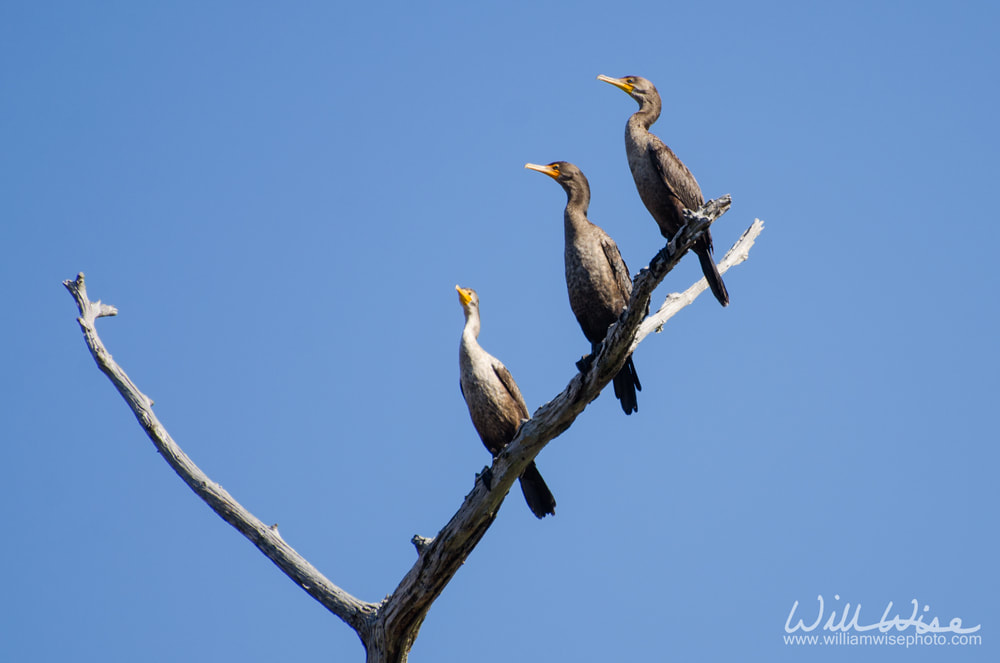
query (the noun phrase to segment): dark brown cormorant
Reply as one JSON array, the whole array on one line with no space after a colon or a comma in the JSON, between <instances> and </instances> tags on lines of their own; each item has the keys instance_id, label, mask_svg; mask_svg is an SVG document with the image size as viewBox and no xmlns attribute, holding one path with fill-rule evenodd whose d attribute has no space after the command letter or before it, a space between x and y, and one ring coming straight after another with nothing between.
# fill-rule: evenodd
<instances>
[{"instance_id":1,"label":"dark brown cormorant","mask_svg":"<svg viewBox=\"0 0 1000 663\"><path fill-rule=\"evenodd\" d=\"M495 458L514 437L522 421L530 418L526 403L510 372L500 361L485 351L477 341L480 330L479 298L474 290L455 286L466 318L460 345L460 387L474 425L483 443ZM519 478L522 491L529 507L536 517L541 518L548 514L554 515L555 500L532 460Z\"/></svg>"},{"instance_id":2,"label":"dark brown cormorant","mask_svg":"<svg viewBox=\"0 0 1000 663\"><path fill-rule=\"evenodd\" d=\"M630 274L617 246L604 230L589 221L586 215L590 200L589 183L583 173L573 164L560 161L543 166L529 163L525 167L545 174L556 180L567 192L567 202L564 212L565 254L565 269L567 286L571 307L594 353L605 337L609 326L615 322L628 303L632 288ZM626 414L637 411L636 390L642 390L631 355L613 381L614 392Z\"/></svg>"},{"instance_id":3,"label":"dark brown cormorant","mask_svg":"<svg viewBox=\"0 0 1000 663\"><path fill-rule=\"evenodd\" d=\"M620 88L638 102L640 109L630 117L626 125L625 139L628 161L640 198L657 223L663 236L671 239L685 223L683 209L697 210L704 202L702 192L693 175L667 145L648 130L658 118L662 108L661 99L654 85L646 79L634 75L618 79L601 75L597 78ZM729 305L729 296L713 259L713 246L710 231L706 229L692 249L698 256L703 273L714 295L723 306Z\"/></svg>"}]
</instances>

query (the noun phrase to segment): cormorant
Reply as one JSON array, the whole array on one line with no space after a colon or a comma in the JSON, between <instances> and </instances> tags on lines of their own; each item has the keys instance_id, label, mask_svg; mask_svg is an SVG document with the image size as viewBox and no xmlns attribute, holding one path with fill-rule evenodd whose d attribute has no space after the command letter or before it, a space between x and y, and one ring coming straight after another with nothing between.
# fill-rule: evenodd
<instances>
[{"instance_id":1,"label":"cormorant","mask_svg":"<svg viewBox=\"0 0 1000 663\"><path fill-rule=\"evenodd\" d=\"M460 345L460 387L474 425L484 445L495 458L514 437L522 421L530 418L526 403L510 372L500 361L485 351L477 341L480 330L479 298L475 291L455 285L466 317ZM548 514L554 515L555 500L532 460L519 478L522 491L529 507L536 517L541 518Z\"/></svg>"},{"instance_id":2,"label":"cormorant","mask_svg":"<svg viewBox=\"0 0 1000 663\"><path fill-rule=\"evenodd\" d=\"M704 202L702 192L693 175L668 146L648 130L660 115L662 107L661 99L654 85L648 80L638 76L628 76L618 79L599 74L598 79L620 88L638 102L639 110L630 117L626 125L625 139L628 161L640 198L657 223L663 236L671 239L685 223L683 209L697 210ZM692 249L698 256L703 273L714 295L723 306L729 305L729 296L713 258L713 245L710 231L706 229Z\"/></svg>"},{"instance_id":3,"label":"cormorant","mask_svg":"<svg viewBox=\"0 0 1000 663\"><path fill-rule=\"evenodd\" d=\"M524 167L546 174L556 180L567 192L567 202L564 213L565 251L565 269L567 286L571 307L594 353L605 337L609 326L615 322L628 304L632 288L630 274L617 246L604 230L589 221L586 215L590 200L589 181L576 166L568 162L558 161L543 166L529 163ZM613 381L615 395L627 415L637 410L636 390L642 390L631 355Z\"/></svg>"}]
</instances>

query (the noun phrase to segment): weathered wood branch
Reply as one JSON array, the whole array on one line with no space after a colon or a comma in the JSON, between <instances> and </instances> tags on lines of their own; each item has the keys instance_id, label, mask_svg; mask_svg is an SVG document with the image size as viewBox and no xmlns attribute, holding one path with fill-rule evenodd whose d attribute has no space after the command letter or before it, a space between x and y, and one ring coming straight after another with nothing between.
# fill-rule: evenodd
<instances>
[{"instance_id":1,"label":"weathered wood branch","mask_svg":"<svg viewBox=\"0 0 1000 663\"><path fill-rule=\"evenodd\" d=\"M123 397L160 454L188 486L221 517L248 538L266 556L297 584L328 609L361 634L367 630L368 622L375 611L375 605L353 597L325 577L281 538L276 526L267 526L241 505L193 463L174 441L152 411L152 400L142 393L114 360L103 344L95 328L95 318L118 314L114 307L89 301L85 285L84 274L80 273L75 280L64 281L65 286L75 299L81 315L78 322L84 334L86 343L98 366L109 378Z\"/></svg>"},{"instance_id":2,"label":"weathered wood branch","mask_svg":"<svg viewBox=\"0 0 1000 663\"><path fill-rule=\"evenodd\" d=\"M531 419L523 422L516 437L495 460L483 479L479 477L457 512L433 539L413 537L419 558L392 593L377 605L353 597L326 578L280 538L276 527L267 527L212 481L182 452L152 412L152 401L141 393L106 350L94 327L95 318L118 313L113 307L88 300L82 272L75 281L63 282L76 301L81 314L78 320L95 361L121 394L160 453L188 486L225 520L243 534L297 584L356 631L365 645L368 662L405 661L427 611L487 531L515 480L547 443L565 431L622 367L628 355L643 338L692 301L708 287L703 278L681 295L671 294L657 312L643 320L653 291L695 242L696 238L730 207L729 195L706 203L699 211L686 213L687 223L636 277L629 306L609 332L586 372L576 374L560 394L536 410ZM720 273L743 261L763 226L758 219L720 262Z\"/></svg>"},{"instance_id":3,"label":"weathered wood branch","mask_svg":"<svg viewBox=\"0 0 1000 663\"><path fill-rule=\"evenodd\" d=\"M659 332L667 321L682 309L692 303L703 292L708 288L707 281L703 278L681 293L670 293L656 312L650 315L640 324L638 333L632 344L632 350L650 333L654 331ZM749 251L762 231L764 226L760 219L755 219L754 223L750 226L717 264L720 274L724 274L732 267L742 263L749 258Z\"/></svg>"},{"instance_id":4,"label":"weathered wood branch","mask_svg":"<svg viewBox=\"0 0 1000 663\"><path fill-rule=\"evenodd\" d=\"M574 376L563 392L534 412L531 419L523 423L516 437L494 461L490 471L490 486L479 480L458 511L439 533L421 551L418 560L395 590L380 607L378 620L385 625L379 632L402 634L407 647L412 643L427 610L487 530L504 498L516 479L547 443L569 428L576 418L620 370L632 348L653 290L691 247L700 234L731 207L731 198L727 195L707 203L699 210L691 213L685 226L635 278L630 304L616 324L612 326L589 370ZM405 660L405 656L387 660ZM388 649L392 644L380 643Z\"/></svg>"}]
</instances>

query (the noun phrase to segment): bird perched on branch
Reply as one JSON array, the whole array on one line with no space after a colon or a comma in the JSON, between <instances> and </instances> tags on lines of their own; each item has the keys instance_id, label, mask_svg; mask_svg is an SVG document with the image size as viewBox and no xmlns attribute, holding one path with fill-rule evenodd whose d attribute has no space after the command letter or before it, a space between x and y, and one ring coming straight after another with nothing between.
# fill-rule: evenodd
<instances>
[{"instance_id":1,"label":"bird perched on branch","mask_svg":"<svg viewBox=\"0 0 1000 663\"><path fill-rule=\"evenodd\" d=\"M589 181L576 166L567 162L559 161L544 165L528 163L525 167L545 174L556 180L567 193L567 202L564 213L565 251L565 269L567 286L571 307L586 337L592 343L592 352L596 352L610 325L616 322L629 301L632 285L630 274L617 246L604 230L588 220L587 215L590 199ZM630 354L613 381L615 395L627 415L638 410L636 392L642 389Z\"/></svg>"},{"instance_id":2,"label":"bird perched on branch","mask_svg":"<svg viewBox=\"0 0 1000 663\"><path fill-rule=\"evenodd\" d=\"M478 343L480 328L479 298L474 290L455 285L464 312L465 322L460 347L460 387L474 425L485 446L495 458L515 436L522 421L530 418L526 403L510 372L500 361L485 351ZM518 479L528 506L536 517L541 518L549 514L553 515L556 503L533 460Z\"/></svg>"},{"instance_id":3,"label":"bird perched on branch","mask_svg":"<svg viewBox=\"0 0 1000 663\"><path fill-rule=\"evenodd\" d=\"M621 89L639 103L639 110L630 117L626 125L625 140L628 161L640 198L657 223L663 236L670 240L685 223L683 209L697 210L705 201L695 177L669 147L648 129L660 117L662 107L661 98L654 85L648 80L638 76L628 76L618 79L599 74L598 79ZM729 304L729 295L713 259L713 245L710 231L706 229L692 249L699 259L703 273L714 295L723 307Z\"/></svg>"}]
</instances>

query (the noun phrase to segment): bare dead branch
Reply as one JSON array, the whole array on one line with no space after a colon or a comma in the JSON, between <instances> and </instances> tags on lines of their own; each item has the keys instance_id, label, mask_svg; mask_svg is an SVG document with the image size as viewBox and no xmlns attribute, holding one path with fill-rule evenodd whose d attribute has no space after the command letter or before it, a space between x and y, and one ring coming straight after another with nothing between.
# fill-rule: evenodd
<instances>
[{"instance_id":1,"label":"bare dead branch","mask_svg":"<svg viewBox=\"0 0 1000 663\"><path fill-rule=\"evenodd\" d=\"M690 304L704 291L708 288L707 280L702 278L682 293L670 293L656 312L646 318L641 324L632 346L632 350L652 331L660 332L667 321L682 309ZM763 229L764 225L760 219L755 219L754 223L749 227L725 255L717 264L721 275L733 267L748 259L750 249Z\"/></svg>"},{"instance_id":2,"label":"bare dead branch","mask_svg":"<svg viewBox=\"0 0 1000 663\"><path fill-rule=\"evenodd\" d=\"M411 644L427 610L485 533L513 483L546 444L570 427L574 420L620 370L630 352L652 292L695 242L699 235L730 207L731 198L727 195L707 203L690 217L686 225L635 278L630 304L616 324L611 326L594 362L587 372L575 375L563 392L541 407L521 427L517 435L494 461L491 470L491 488L478 480L457 513L421 552L417 562L380 608L378 621L385 625L381 632L405 634L404 641Z\"/></svg>"},{"instance_id":3,"label":"bare dead branch","mask_svg":"<svg viewBox=\"0 0 1000 663\"><path fill-rule=\"evenodd\" d=\"M696 212L686 212L687 223L636 277L630 302L617 323L611 326L588 371L576 374L560 394L536 410L531 419L523 422L516 437L492 463L489 486L479 476L457 512L434 538L413 537L419 557L390 596L377 605L358 600L329 581L281 539L276 529L265 526L197 468L177 446L153 414L151 401L141 393L106 351L94 328L95 318L117 314L114 308L87 300L82 272L75 281L63 282L77 301L86 342L99 367L112 380L161 454L188 485L224 519L246 536L290 578L355 630L365 644L368 662L405 661L426 613L489 528L514 481L549 441L565 431L622 367L626 359L642 339L692 301L708 286L703 278L681 295L671 294L657 312L643 321L652 292L705 230L730 207L729 195L708 202ZM719 264L721 273L744 260L764 225L757 219Z\"/></svg>"},{"instance_id":4,"label":"bare dead branch","mask_svg":"<svg viewBox=\"0 0 1000 663\"><path fill-rule=\"evenodd\" d=\"M267 526L241 505L221 487L200 470L173 440L152 411L152 401L140 391L107 351L96 331L94 324L95 318L118 314L114 307L89 301L85 288L84 273L80 273L75 280L64 281L65 286L75 299L81 315L78 319L88 347L98 366L112 381L161 455L187 485L221 517L248 538L266 556L297 584L328 609L361 634L367 630L369 620L375 609L375 605L358 600L331 582L282 539L276 528Z\"/></svg>"}]
</instances>

